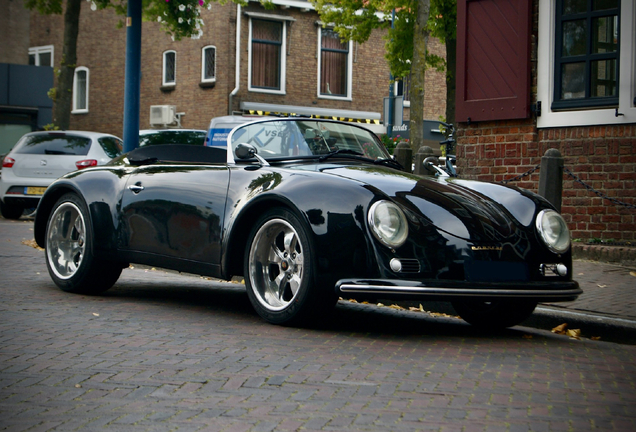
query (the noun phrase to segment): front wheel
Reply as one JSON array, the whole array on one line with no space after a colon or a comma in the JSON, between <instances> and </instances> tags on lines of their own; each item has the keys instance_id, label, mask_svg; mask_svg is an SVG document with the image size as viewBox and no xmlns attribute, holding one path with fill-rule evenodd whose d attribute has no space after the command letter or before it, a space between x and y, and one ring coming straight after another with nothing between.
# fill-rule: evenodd
<instances>
[{"instance_id":1,"label":"front wheel","mask_svg":"<svg viewBox=\"0 0 636 432\"><path fill-rule=\"evenodd\" d=\"M537 302L518 300L505 300L480 301L478 300L465 300L452 302L453 307L461 318L472 325L481 328L494 329L511 327L520 323L529 317L537 306Z\"/></svg>"},{"instance_id":2,"label":"front wheel","mask_svg":"<svg viewBox=\"0 0 636 432\"><path fill-rule=\"evenodd\" d=\"M93 254L93 230L86 206L82 200L75 194L70 193L63 196L58 200L48 221L45 238L46 262L49 273L56 285L66 292L89 294L98 294L110 288L118 280L123 267L117 262L96 259Z\"/></svg>"},{"instance_id":3,"label":"front wheel","mask_svg":"<svg viewBox=\"0 0 636 432\"><path fill-rule=\"evenodd\" d=\"M249 237L245 253L244 268L245 282L249 299L258 314L267 321L274 324L292 324L304 321L324 305L323 299L325 295L320 293L315 283L315 269L314 258L308 231L303 223L290 211L280 208L275 208L262 215L255 225Z\"/></svg>"}]
</instances>

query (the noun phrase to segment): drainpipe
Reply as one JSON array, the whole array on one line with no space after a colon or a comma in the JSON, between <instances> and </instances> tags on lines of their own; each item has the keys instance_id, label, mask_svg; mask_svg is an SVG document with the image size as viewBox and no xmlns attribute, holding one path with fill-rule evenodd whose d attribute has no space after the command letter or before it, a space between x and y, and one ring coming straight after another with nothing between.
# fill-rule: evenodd
<instances>
[{"instance_id":1,"label":"drainpipe","mask_svg":"<svg viewBox=\"0 0 636 432\"><path fill-rule=\"evenodd\" d=\"M236 33L236 51L235 58L236 56L235 75L235 87L232 91L229 96L228 115L232 115L232 109L233 97L238 93L240 86L240 49L241 27L241 5L237 3Z\"/></svg>"}]
</instances>

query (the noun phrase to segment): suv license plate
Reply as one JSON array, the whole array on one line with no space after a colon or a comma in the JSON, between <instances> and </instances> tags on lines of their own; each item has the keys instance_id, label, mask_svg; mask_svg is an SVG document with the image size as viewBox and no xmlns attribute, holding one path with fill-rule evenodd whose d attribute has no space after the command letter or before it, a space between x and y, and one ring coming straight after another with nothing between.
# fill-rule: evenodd
<instances>
[{"instance_id":1,"label":"suv license plate","mask_svg":"<svg viewBox=\"0 0 636 432\"><path fill-rule=\"evenodd\" d=\"M25 187L25 195L43 195L45 191L48 188L44 187Z\"/></svg>"}]
</instances>

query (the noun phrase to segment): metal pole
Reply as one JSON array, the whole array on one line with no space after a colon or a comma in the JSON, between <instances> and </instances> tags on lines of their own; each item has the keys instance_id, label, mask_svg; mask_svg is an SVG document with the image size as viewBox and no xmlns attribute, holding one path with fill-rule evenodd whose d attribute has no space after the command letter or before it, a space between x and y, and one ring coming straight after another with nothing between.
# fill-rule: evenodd
<instances>
[{"instance_id":1,"label":"metal pole","mask_svg":"<svg viewBox=\"0 0 636 432\"><path fill-rule=\"evenodd\" d=\"M124 148L124 152L128 152L138 147L139 143L139 114L140 108L141 48L142 0L129 0L128 3L126 24L127 28L126 37L126 50L124 112L124 128L123 132Z\"/></svg>"}]
</instances>

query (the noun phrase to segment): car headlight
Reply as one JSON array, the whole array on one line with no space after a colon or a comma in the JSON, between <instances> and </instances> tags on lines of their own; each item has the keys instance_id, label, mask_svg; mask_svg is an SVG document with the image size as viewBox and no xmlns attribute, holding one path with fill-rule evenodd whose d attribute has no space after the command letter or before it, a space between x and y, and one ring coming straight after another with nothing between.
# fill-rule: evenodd
<instances>
[{"instance_id":1,"label":"car headlight","mask_svg":"<svg viewBox=\"0 0 636 432\"><path fill-rule=\"evenodd\" d=\"M405 242L408 236L408 226L406 217L401 209L395 204L389 201L378 201L371 206L368 215L368 221L372 232L376 239L386 246L393 248L398 248Z\"/></svg>"},{"instance_id":2,"label":"car headlight","mask_svg":"<svg viewBox=\"0 0 636 432\"><path fill-rule=\"evenodd\" d=\"M566 223L559 213L553 210L542 210L538 215L536 221L536 228L542 240L551 251L557 253L564 253L570 248L570 235Z\"/></svg>"}]
</instances>

